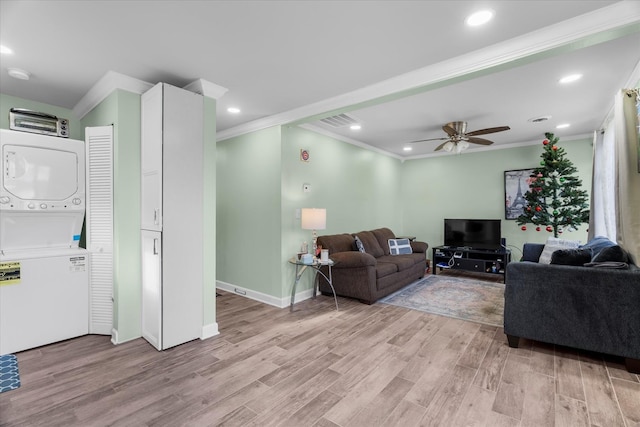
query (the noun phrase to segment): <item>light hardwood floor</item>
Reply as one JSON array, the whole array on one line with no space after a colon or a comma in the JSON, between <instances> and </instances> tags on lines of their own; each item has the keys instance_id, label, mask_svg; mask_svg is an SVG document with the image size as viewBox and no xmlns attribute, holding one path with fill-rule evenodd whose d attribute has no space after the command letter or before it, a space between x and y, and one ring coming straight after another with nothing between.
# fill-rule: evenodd
<instances>
[{"instance_id":1,"label":"light hardwood floor","mask_svg":"<svg viewBox=\"0 0 640 427\"><path fill-rule=\"evenodd\" d=\"M17 354L22 384L20 389L0 394L0 426L209 426L405 426L422 425L445 426L636 426L640 424L640 378L625 371L619 359L526 341L517 349L509 349L502 329L380 304L370 306L339 297L340 311L335 312L332 296L299 302L292 313L222 291L216 305L220 335L204 341L197 340L159 353L141 338L115 347L105 336L86 336Z\"/></svg>"}]
</instances>

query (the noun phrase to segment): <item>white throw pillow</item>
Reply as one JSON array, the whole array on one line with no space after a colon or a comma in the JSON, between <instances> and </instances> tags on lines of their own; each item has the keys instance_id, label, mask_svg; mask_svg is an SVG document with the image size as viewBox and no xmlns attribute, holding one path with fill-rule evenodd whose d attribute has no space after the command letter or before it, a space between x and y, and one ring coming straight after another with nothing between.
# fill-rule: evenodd
<instances>
[{"instance_id":1,"label":"white throw pillow","mask_svg":"<svg viewBox=\"0 0 640 427\"><path fill-rule=\"evenodd\" d=\"M542 253L540 256L538 263L550 264L552 254L557 250L564 249L574 248L578 248L580 244L580 241L562 239L551 237L549 237L546 242Z\"/></svg>"}]
</instances>

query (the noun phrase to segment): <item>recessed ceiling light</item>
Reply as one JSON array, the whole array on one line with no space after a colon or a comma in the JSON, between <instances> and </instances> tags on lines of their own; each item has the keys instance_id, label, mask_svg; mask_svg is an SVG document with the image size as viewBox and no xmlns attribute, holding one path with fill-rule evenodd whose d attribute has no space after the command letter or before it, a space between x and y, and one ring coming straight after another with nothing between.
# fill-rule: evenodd
<instances>
[{"instance_id":1,"label":"recessed ceiling light","mask_svg":"<svg viewBox=\"0 0 640 427\"><path fill-rule=\"evenodd\" d=\"M7 46L1 45L0 46L0 54L13 54L13 53L12 49L8 48Z\"/></svg>"},{"instance_id":2,"label":"recessed ceiling light","mask_svg":"<svg viewBox=\"0 0 640 427\"><path fill-rule=\"evenodd\" d=\"M402 149L405 151L412 151L412 147L410 146L406 146Z\"/></svg>"},{"instance_id":3,"label":"recessed ceiling light","mask_svg":"<svg viewBox=\"0 0 640 427\"><path fill-rule=\"evenodd\" d=\"M27 71L15 68L9 68L8 71L9 76L22 80L29 80L31 74Z\"/></svg>"},{"instance_id":4,"label":"recessed ceiling light","mask_svg":"<svg viewBox=\"0 0 640 427\"><path fill-rule=\"evenodd\" d=\"M566 123L562 124L560 124L556 126L556 129L562 129L570 127L570 124Z\"/></svg>"},{"instance_id":5,"label":"recessed ceiling light","mask_svg":"<svg viewBox=\"0 0 640 427\"><path fill-rule=\"evenodd\" d=\"M230 107L226 109L228 110L227 111L232 114L237 114L241 112L241 110L239 108L235 107Z\"/></svg>"},{"instance_id":6,"label":"recessed ceiling light","mask_svg":"<svg viewBox=\"0 0 640 427\"><path fill-rule=\"evenodd\" d=\"M582 76L582 74L572 74L564 77L559 80L559 83L564 84L573 82L579 80Z\"/></svg>"},{"instance_id":7,"label":"recessed ceiling light","mask_svg":"<svg viewBox=\"0 0 640 427\"><path fill-rule=\"evenodd\" d=\"M465 20L466 25L474 27L482 25L488 22L493 18L494 14L493 10L488 9L486 10L482 10L474 13L468 16Z\"/></svg>"},{"instance_id":8,"label":"recessed ceiling light","mask_svg":"<svg viewBox=\"0 0 640 427\"><path fill-rule=\"evenodd\" d=\"M354 124L350 126L350 129L353 130L360 130L362 128L361 125L357 124Z\"/></svg>"}]
</instances>

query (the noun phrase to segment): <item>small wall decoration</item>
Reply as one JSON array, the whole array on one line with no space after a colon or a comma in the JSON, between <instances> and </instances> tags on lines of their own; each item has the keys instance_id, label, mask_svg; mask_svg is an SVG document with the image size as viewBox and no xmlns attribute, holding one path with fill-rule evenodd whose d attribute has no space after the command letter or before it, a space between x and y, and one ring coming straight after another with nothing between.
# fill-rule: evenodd
<instances>
[{"instance_id":1,"label":"small wall decoration","mask_svg":"<svg viewBox=\"0 0 640 427\"><path fill-rule=\"evenodd\" d=\"M309 162L310 156L310 154L308 150L306 149L301 149L300 152L300 160L304 162Z\"/></svg>"},{"instance_id":2,"label":"small wall decoration","mask_svg":"<svg viewBox=\"0 0 640 427\"><path fill-rule=\"evenodd\" d=\"M527 205L524 195L529 190L532 179L530 175L534 172L534 168L526 169L506 171L504 173L505 203L505 219L510 220L514 220L524 213L524 210Z\"/></svg>"}]
</instances>

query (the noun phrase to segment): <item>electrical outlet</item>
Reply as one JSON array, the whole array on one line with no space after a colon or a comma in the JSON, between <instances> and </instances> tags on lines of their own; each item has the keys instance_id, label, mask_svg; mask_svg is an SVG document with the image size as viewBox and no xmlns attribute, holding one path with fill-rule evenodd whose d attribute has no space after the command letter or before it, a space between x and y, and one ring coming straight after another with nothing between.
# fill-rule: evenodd
<instances>
[{"instance_id":1,"label":"electrical outlet","mask_svg":"<svg viewBox=\"0 0 640 427\"><path fill-rule=\"evenodd\" d=\"M309 184L303 184L303 192L308 193L311 191L311 185Z\"/></svg>"}]
</instances>

